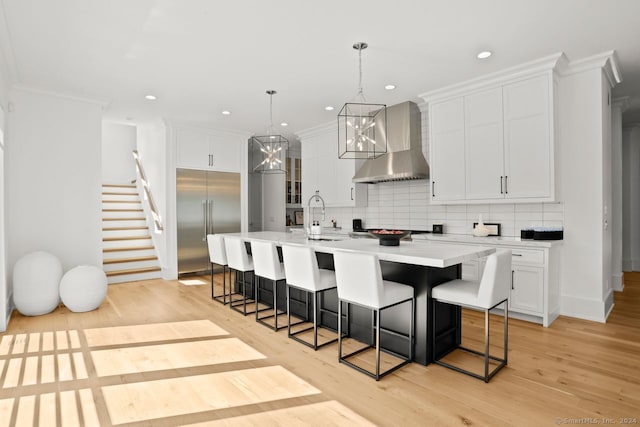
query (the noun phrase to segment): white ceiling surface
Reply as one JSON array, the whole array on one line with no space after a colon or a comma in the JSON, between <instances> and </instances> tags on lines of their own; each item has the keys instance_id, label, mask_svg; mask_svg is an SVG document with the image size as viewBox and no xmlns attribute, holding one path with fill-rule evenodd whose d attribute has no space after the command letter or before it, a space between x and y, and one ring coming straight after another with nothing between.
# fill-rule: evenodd
<instances>
[{"instance_id":1,"label":"white ceiling surface","mask_svg":"<svg viewBox=\"0 0 640 427\"><path fill-rule=\"evenodd\" d=\"M289 123L288 134L333 120L344 102L356 96L358 79L358 56L351 44L363 40L370 45L363 53L363 86L368 102L392 104L409 99L417 100L419 94L562 51L573 60L616 49L624 81L614 91L615 96L630 96L638 112L626 112L625 120L640 121L640 0L348 0L303 1L299 0L135 0L1 0L0 44L11 80L26 86L108 101L105 119L136 123L160 117L207 123L213 126L261 134L269 127L269 98L264 91L275 88L273 119L278 132L281 120ZM475 58L477 51L491 49L495 54L484 62ZM395 91L385 91L382 87L389 82L398 85ZM145 93L159 97L155 103L144 99ZM326 104L337 107L332 113L324 110ZM221 115L222 110L232 110L230 117Z\"/></svg>"}]
</instances>

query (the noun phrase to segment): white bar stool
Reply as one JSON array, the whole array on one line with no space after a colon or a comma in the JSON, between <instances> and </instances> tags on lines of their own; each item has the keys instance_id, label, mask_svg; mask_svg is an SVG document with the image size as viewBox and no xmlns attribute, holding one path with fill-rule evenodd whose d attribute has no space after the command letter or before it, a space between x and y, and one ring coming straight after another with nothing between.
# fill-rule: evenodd
<instances>
[{"instance_id":1,"label":"white bar stool","mask_svg":"<svg viewBox=\"0 0 640 427\"><path fill-rule=\"evenodd\" d=\"M320 304L319 303L320 299L324 292L331 290L336 289L336 277L334 271L319 268L315 252L311 247L302 246L282 245L282 251L286 278L288 325L288 337L293 339L316 350L323 346L336 342L338 337L318 345L318 323L317 316ZM313 302L313 326L291 333L291 326L304 322L299 322L295 324L291 325L290 292L290 288L302 290L312 294ZM310 343L296 336L305 332L313 330L313 343ZM337 316L337 312L331 312Z\"/></svg>"},{"instance_id":2,"label":"white bar stool","mask_svg":"<svg viewBox=\"0 0 640 427\"><path fill-rule=\"evenodd\" d=\"M465 374L488 382L497 372L507 364L508 352L508 305L509 289L512 282L511 269L511 250L499 250L488 256L481 281L455 280L444 283L432 288L432 303L431 307L433 331L432 338L433 359L435 363ZM444 303L483 310L485 315L484 330L484 353L461 346L458 349L477 355L484 356L484 375L480 375L471 371L440 361L447 354L437 355L435 347L437 341L436 330L436 317L435 312L437 303ZM489 350L489 311L504 303L504 351L503 358L491 356ZM489 359L500 363L489 373Z\"/></svg>"},{"instance_id":3,"label":"white bar stool","mask_svg":"<svg viewBox=\"0 0 640 427\"><path fill-rule=\"evenodd\" d=\"M355 253L343 251L334 251L334 263L336 275L339 302L338 307L338 327L339 361L377 380L407 364L413 359L413 336L415 305L413 287L391 281L383 280L378 256L374 254ZM347 303L347 328L349 324L349 305L353 304L373 310L375 339L374 344L355 351L346 355L342 356L342 302ZM382 348L380 340L380 312L386 309L408 302L412 304L408 315L410 328L407 338L408 342L408 357L398 354ZM374 373L364 369L346 360L369 349L375 347L376 359L376 369ZM399 358L403 361L381 373L380 368L380 350Z\"/></svg>"},{"instance_id":4,"label":"white bar stool","mask_svg":"<svg viewBox=\"0 0 640 427\"><path fill-rule=\"evenodd\" d=\"M246 316L248 314L252 314L256 311L247 312L246 301L253 302L255 301L247 297L247 283L245 279L245 274L249 272L254 274L254 267L252 257L248 254L244 239L233 236L225 236L225 246L228 264L229 268L236 271L236 280L238 276L237 272L242 272L242 299L233 301L232 295L237 293L234 288L230 289L230 307ZM242 309L237 308L242 304ZM254 283L254 276L251 282ZM254 298L255 296L255 288L254 290ZM257 302L256 307L257 310Z\"/></svg>"},{"instance_id":5,"label":"white bar stool","mask_svg":"<svg viewBox=\"0 0 640 427\"><path fill-rule=\"evenodd\" d=\"M272 328L276 331L287 326L278 327L278 315L283 314L287 314L283 311L279 311L277 307L277 294L278 282L285 280L285 273L283 264L280 262L276 246L273 242L259 241L251 241L251 250L254 263L254 267L256 278L255 292L256 308L256 321L264 325ZM273 306L269 308L258 309L259 295L260 287L259 278L269 279L272 283ZM273 314L260 317L259 313L273 308ZM274 326L269 324L264 320L273 317L274 319Z\"/></svg>"},{"instance_id":6,"label":"white bar stool","mask_svg":"<svg viewBox=\"0 0 640 427\"><path fill-rule=\"evenodd\" d=\"M224 236L217 234L208 234L207 239L208 249L211 266L211 298L225 305L229 302L227 300L226 281L228 264L224 240ZM215 295L214 288L214 263L223 267L223 291L222 296L218 295Z\"/></svg>"}]
</instances>

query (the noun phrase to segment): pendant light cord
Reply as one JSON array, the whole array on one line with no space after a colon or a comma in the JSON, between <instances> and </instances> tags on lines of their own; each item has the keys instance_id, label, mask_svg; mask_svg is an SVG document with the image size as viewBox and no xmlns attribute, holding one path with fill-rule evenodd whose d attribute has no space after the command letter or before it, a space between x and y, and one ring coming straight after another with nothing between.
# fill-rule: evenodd
<instances>
[{"instance_id":1,"label":"pendant light cord","mask_svg":"<svg viewBox=\"0 0 640 427\"><path fill-rule=\"evenodd\" d=\"M272 112L273 98L273 94L270 94L270 129L273 129L273 116Z\"/></svg>"},{"instance_id":2,"label":"pendant light cord","mask_svg":"<svg viewBox=\"0 0 640 427\"><path fill-rule=\"evenodd\" d=\"M359 101L366 104L366 99L363 92L362 78L363 74L362 69L362 51L368 47L366 43L362 42L357 43L352 47L358 51L358 61L359 65L358 72L358 91L354 99Z\"/></svg>"},{"instance_id":3,"label":"pendant light cord","mask_svg":"<svg viewBox=\"0 0 640 427\"><path fill-rule=\"evenodd\" d=\"M359 57L359 79L358 94L364 99L362 84L362 49L358 49Z\"/></svg>"}]
</instances>

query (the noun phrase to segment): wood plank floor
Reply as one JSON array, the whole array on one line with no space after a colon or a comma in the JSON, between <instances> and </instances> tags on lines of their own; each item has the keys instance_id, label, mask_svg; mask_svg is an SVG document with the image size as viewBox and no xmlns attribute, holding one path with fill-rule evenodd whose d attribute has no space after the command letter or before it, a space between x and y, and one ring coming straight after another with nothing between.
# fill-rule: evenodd
<instances>
[{"instance_id":1,"label":"wood plank floor","mask_svg":"<svg viewBox=\"0 0 640 427\"><path fill-rule=\"evenodd\" d=\"M606 324L561 317L549 327L511 319L509 338L509 364L488 384L439 366L412 364L377 382L338 362L336 343L315 351L287 338L286 330L275 332L210 299L210 286L185 286L176 281L153 280L111 285L106 300L96 312L72 313L62 306L46 316L26 317L14 312L7 332L0 335L0 425L129 425L300 425L416 425L535 426L577 423L640 423L640 273L625 274L625 292L615 294L615 307ZM475 312L464 311L464 340L473 345L481 338L482 317ZM225 357L224 349L241 348L248 356ZM107 376L97 374L96 363L104 370L111 359L115 365ZM492 329L500 332L501 317L492 318ZM202 345L219 346L202 351ZM182 358L167 349L184 353ZM201 352L194 358L189 349ZM103 357L110 352L121 357ZM503 341L498 333L493 342Z\"/></svg>"}]
</instances>

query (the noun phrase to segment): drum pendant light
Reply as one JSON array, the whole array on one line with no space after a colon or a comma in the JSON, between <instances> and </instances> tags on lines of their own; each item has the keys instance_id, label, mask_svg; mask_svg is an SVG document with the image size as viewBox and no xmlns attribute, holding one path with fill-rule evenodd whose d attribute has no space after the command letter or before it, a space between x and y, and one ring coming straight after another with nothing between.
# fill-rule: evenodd
<instances>
[{"instance_id":1,"label":"drum pendant light","mask_svg":"<svg viewBox=\"0 0 640 427\"><path fill-rule=\"evenodd\" d=\"M342 159L360 159L375 158L387 152L386 117L386 105L367 103L363 93L362 82L362 51L368 47L367 43L359 42L353 45L354 49L358 51L359 65L359 82L358 91L354 99L344 104L338 115L338 157Z\"/></svg>"}]
</instances>

